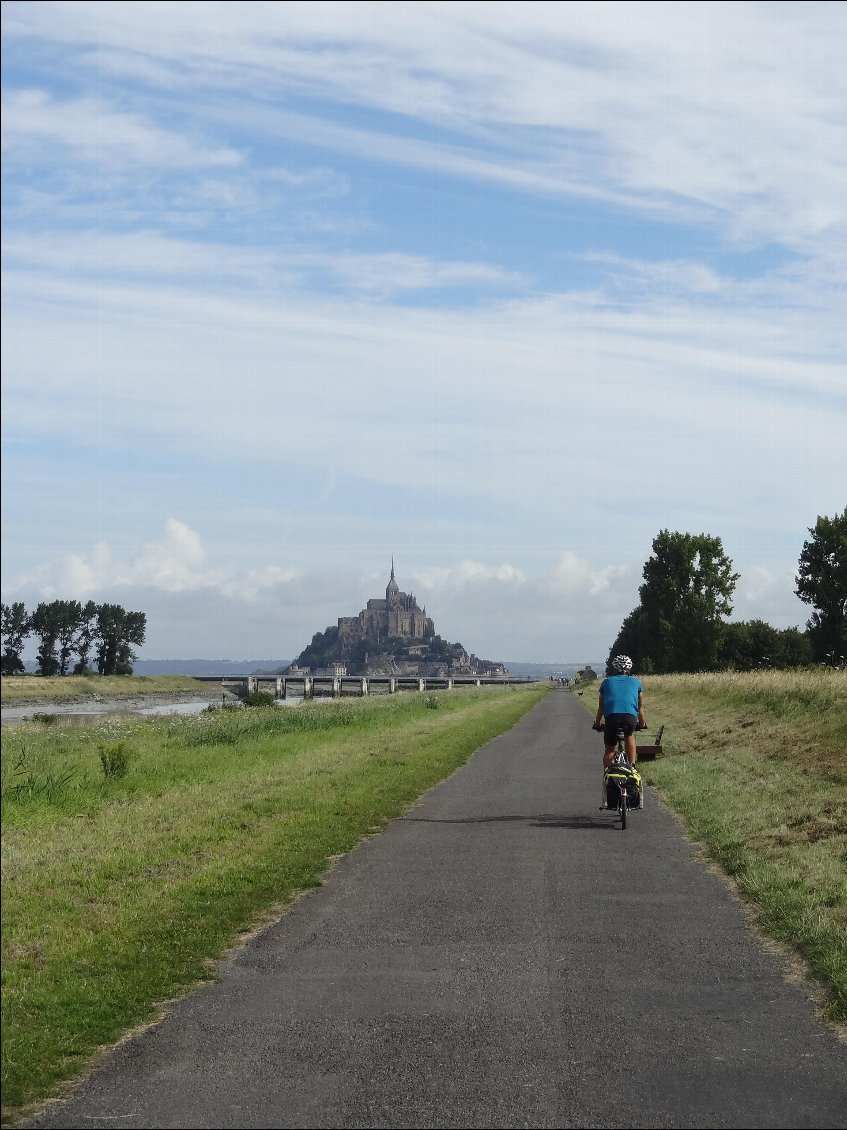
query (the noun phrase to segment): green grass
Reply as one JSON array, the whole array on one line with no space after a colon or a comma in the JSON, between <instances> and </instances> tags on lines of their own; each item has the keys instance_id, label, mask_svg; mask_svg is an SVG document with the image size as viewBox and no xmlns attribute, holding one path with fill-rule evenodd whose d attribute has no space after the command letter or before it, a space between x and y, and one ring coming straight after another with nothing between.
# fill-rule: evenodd
<instances>
[{"instance_id":1,"label":"green grass","mask_svg":"<svg viewBox=\"0 0 847 1130\"><path fill-rule=\"evenodd\" d=\"M662 741L667 756L639 766L647 781L655 786L733 882L751 909L761 932L792 949L824 991L823 1017L843 1025L847 1019L847 673L824 669L643 677L648 736L663 722L667 727ZM597 707L595 686L581 699L592 712Z\"/></svg>"},{"instance_id":2,"label":"green grass","mask_svg":"<svg viewBox=\"0 0 847 1130\"><path fill-rule=\"evenodd\" d=\"M87 1069L98 1048L154 1016L156 1002L178 995L209 975L209 964L246 931L276 914L299 893L318 884L330 861L401 814L420 794L456 769L483 743L509 727L545 693L546 686L455 690L436 695L407 694L280 708L212 712L186 718L111 718L80 729L26 722L6 732L3 768L3 1072L4 1122L19 1116L25 1106L56 1093L60 1083Z\"/></svg>"},{"instance_id":3,"label":"green grass","mask_svg":"<svg viewBox=\"0 0 847 1130\"><path fill-rule=\"evenodd\" d=\"M161 694L193 692L208 693L210 685L186 676L53 676L45 678L33 675L20 676L3 676L0 680L0 692L5 705L24 704L40 700L53 701L75 698L92 698L96 696L111 699L132 697L150 694Z\"/></svg>"}]
</instances>

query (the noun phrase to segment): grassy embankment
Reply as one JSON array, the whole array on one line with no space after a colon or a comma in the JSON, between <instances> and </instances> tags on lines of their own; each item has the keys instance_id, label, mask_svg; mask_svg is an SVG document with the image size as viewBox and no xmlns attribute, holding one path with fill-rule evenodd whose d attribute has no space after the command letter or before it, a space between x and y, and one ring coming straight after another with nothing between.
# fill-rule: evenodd
<instances>
[{"instance_id":1,"label":"grassy embankment","mask_svg":"<svg viewBox=\"0 0 847 1130\"><path fill-rule=\"evenodd\" d=\"M643 677L649 742L659 723L666 723L663 758L641 764L640 769L733 881L752 910L758 929L800 955L824 991L823 1016L842 1025L847 1023L847 673L820 668L816 670ZM593 712L596 707L596 685L585 689L582 701Z\"/></svg>"},{"instance_id":2,"label":"grassy embankment","mask_svg":"<svg viewBox=\"0 0 847 1130\"><path fill-rule=\"evenodd\" d=\"M88 698L117 699L148 695L180 694L195 691L206 695L211 686L186 676L93 676L58 677L23 676L3 677L0 681L0 692L5 705L15 705L41 701L64 701L76 698Z\"/></svg>"},{"instance_id":3,"label":"grassy embankment","mask_svg":"<svg viewBox=\"0 0 847 1130\"><path fill-rule=\"evenodd\" d=\"M437 695L408 694L315 704L302 707L223 711L186 718L113 718L85 727L24 723L6 731L3 772L3 1072L4 1122L18 1115L23 1105L56 1093L57 1085L88 1067L97 1049L155 1015L155 1002L173 997L209 975L209 960L221 955L243 931L269 919L301 892L318 884L330 861L401 814L420 794L463 764L477 747L508 728L545 693L546 686L452 690Z\"/></svg>"}]
</instances>

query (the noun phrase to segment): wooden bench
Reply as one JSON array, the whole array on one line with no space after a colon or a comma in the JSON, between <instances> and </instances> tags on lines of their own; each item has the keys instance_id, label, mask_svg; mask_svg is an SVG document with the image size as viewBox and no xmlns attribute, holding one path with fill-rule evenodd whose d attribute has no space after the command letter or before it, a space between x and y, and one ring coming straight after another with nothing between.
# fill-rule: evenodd
<instances>
[{"instance_id":1,"label":"wooden bench","mask_svg":"<svg viewBox=\"0 0 847 1130\"><path fill-rule=\"evenodd\" d=\"M663 724L656 733L653 744L639 744L637 747L637 756L639 761L647 761L654 760L662 755L662 737L665 727Z\"/></svg>"}]
</instances>

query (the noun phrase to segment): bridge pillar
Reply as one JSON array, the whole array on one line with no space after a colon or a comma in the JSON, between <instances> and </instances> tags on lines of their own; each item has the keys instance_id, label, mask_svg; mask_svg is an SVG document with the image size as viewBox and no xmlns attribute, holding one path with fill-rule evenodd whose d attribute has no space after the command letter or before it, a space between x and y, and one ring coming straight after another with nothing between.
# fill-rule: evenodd
<instances>
[{"instance_id":1,"label":"bridge pillar","mask_svg":"<svg viewBox=\"0 0 847 1130\"><path fill-rule=\"evenodd\" d=\"M283 700L287 699L287 679L283 677L278 680L278 697Z\"/></svg>"},{"instance_id":2,"label":"bridge pillar","mask_svg":"<svg viewBox=\"0 0 847 1130\"><path fill-rule=\"evenodd\" d=\"M341 680L339 676L334 676L332 682L332 694L333 698L341 698Z\"/></svg>"},{"instance_id":3,"label":"bridge pillar","mask_svg":"<svg viewBox=\"0 0 847 1130\"><path fill-rule=\"evenodd\" d=\"M389 677L389 694L394 694L396 691L396 677Z\"/></svg>"},{"instance_id":4,"label":"bridge pillar","mask_svg":"<svg viewBox=\"0 0 847 1130\"><path fill-rule=\"evenodd\" d=\"M247 686L248 694L249 695L256 693L258 690L258 681L257 677L253 676L248 676Z\"/></svg>"},{"instance_id":5,"label":"bridge pillar","mask_svg":"<svg viewBox=\"0 0 847 1130\"><path fill-rule=\"evenodd\" d=\"M423 692L426 687L426 680L423 678L419 678L418 683L418 687L419 691Z\"/></svg>"},{"instance_id":6,"label":"bridge pillar","mask_svg":"<svg viewBox=\"0 0 847 1130\"><path fill-rule=\"evenodd\" d=\"M361 694L363 697L369 695L369 686L367 678L363 676L361 680Z\"/></svg>"},{"instance_id":7,"label":"bridge pillar","mask_svg":"<svg viewBox=\"0 0 847 1130\"><path fill-rule=\"evenodd\" d=\"M304 688L303 695L304 700L312 698L314 693L313 679L309 676L304 676L303 679Z\"/></svg>"},{"instance_id":8,"label":"bridge pillar","mask_svg":"<svg viewBox=\"0 0 847 1130\"><path fill-rule=\"evenodd\" d=\"M480 678L477 678L476 681L476 685L477 687L481 687L482 683Z\"/></svg>"},{"instance_id":9,"label":"bridge pillar","mask_svg":"<svg viewBox=\"0 0 847 1130\"><path fill-rule=\"evenodd\" d=\"M453 689L453 679L448 677L447 682L447 689Z\"/></svg>"}]
</instances>

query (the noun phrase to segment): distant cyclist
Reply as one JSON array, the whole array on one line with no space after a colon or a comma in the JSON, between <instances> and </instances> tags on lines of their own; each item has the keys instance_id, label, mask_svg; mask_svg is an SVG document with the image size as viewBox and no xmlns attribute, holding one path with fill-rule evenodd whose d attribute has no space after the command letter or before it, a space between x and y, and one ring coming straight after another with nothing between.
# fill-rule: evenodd
<instances>
[{"instance_id":1,"label":"distant cyclist","mask_svg":"<svg viewBox=\"0 0 847 1130\"><path fill-rule=\"evenodd\" d=\"M597 730L603 729L605 746L603 761L604 768L608 768L613 762L615 757L618 730L623 729L626 736L625 743L626 758L630 766L635 765L637 755L634 731L645 727L642 684L632 673L633 662L626 654L613 657L609 667L612 673L601 682L599 689L599 704L593 728ZM605 718L605 728L601 725Z\"/></svg>"}]
</instances>

